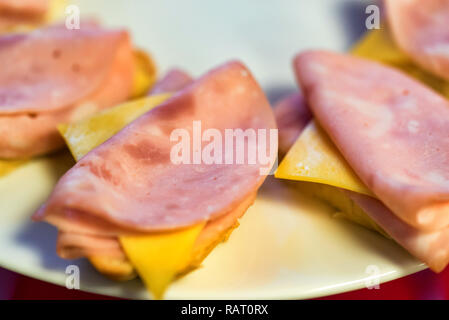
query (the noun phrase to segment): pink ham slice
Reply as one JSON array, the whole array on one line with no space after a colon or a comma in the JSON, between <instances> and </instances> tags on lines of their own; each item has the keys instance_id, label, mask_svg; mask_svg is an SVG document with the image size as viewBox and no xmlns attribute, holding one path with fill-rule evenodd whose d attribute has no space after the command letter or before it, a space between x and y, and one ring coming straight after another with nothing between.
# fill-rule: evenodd
<instances>
[{"instance_id":1,"label":"pink ham slice","mask_svg":"<svg viewBox=\"0 0 449 320\"><path fill-rule=\"evenodd\" d=\"M134 67L132 50L128 34L124 31L107 31L91 24L84 24L81 30L69 30L62 26L52 26L26 34L16 34L0 37L0 60L2 64L0 75L0 152L0 158L18 158L42 154L62 146L62 140L57 132L56 127L58 123L75 121L87 115L126 100L129 96L132 88Z\"/></svg>"},{"instance_id":2,"label":"pink ham slice","mask_svg":"<svg viewBox=\"0 0 449 320\"><path fill-rule=\"evenodd\" d=\"M275 104L274 111L276 120L279 130L279 150L280 154L286 154L291 147L295 142L303 130L310 120L312 116L303 96L299 91L284 98Z\"/></svg>"},{"instance_id":3,"label":"pink ham slice","mask_svg":"<svg viewBox=\"0 0 449 320\"><path fill-rule=\"evenodd\" d=\"M182 70L178 69L171 69L154 85L149 93L150 95L155 94L171 92L176 92L180 90L193 82L193 78L188 74Z\"/></svg>"},{"instance_id":4,"label":"pink ham slice","mask_svg":"<svg viewBox=\"0 0 449 320\"><path fill-rule=\"evenodd\" d=\"M257 145L258 151L270 155L267 163L219 164L177 164L170 160L171 148L179 142L169 140L173 130L184 128L191 133L193 121L201 121L202 130L215 129L223 135L226 129L248 129L261 130L277 129L272 110L263 92L248 70L240 62L230 62L208 73L160 106L146 113L103 144L89 153L61 178L46 204L35 214L34 219L47 221L57 226L61 231L106 236L129 233L171 230L189 226L200 222L214 220L231 212L255 193L266 177L259 169L271 166L275 161L277 150L270 150L270 143ZM236 144L223 151L236 153Z\"/></svg>"},{"instance_id":5,"label":"pink ham slice","mask_svg":"<svg viewBox=\"0 0 449 320\"><path fill-rule=\"evenodd\" d=\"M396 42L402 50L406 52L415 62L432 73L445 79L449 80L449 29L447 26L449 19L449 1L445 0L385 0L386 9L390 27Z\"/></svg>"},{"instance_id":6,"label":"pink ham slice","mask_svg":"<svg viewBox=\"0 0 449 320\"><path fill-rule=\"evenodd\" d=\"M294 61L298 82L302 87L312 112L346 159L361 179L388 208L404 221L420 230L438 230L449 227L449 102L436 93L400 72L373 62L345 55L321 51L310 51L298 55Z\"/></svg>"},{"instance_id":7,"label":"pink ham slice","mask_svg":"<svg viewBox=\"0 0 449 320\"><path fill-rule=\"evenodd\" d=\"M434 272L441 272L447 265L449 261L449 228L444 228L440 230L426 232L415 228L409 225L400 219L379 201L373 198L363 195L347 191L350 198L356 203L380 226L398 243L419 259L427 264Z\"/></svg>"}]
</instances>

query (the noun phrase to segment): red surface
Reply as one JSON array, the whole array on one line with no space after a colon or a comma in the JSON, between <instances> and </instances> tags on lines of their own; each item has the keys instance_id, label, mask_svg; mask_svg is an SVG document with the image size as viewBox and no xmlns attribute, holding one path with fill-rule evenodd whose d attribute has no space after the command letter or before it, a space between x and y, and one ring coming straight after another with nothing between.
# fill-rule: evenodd
<instances>
[{"instance_id":1,"label":"red surface","mask_svg":"<svg viewBox=\"0 0 449 320\"><path fill-rule=\"evenodd\" d=\"M384 299L388 300L393 299L449 299L449 267L442 273L437 275L428 270L423 271L416 274L380 285L380 289L365 289L323 298L325 300L346 299L350 300L357 299L361 299L365 300L370 299ZM60 299L64 300L71 299L96 300L111 299L116 299L110 297L86 293L78 290L69 290L63 287L50 284L23 276L4 269L0 269L0 299Z\"/></svg>"}]
</instances>

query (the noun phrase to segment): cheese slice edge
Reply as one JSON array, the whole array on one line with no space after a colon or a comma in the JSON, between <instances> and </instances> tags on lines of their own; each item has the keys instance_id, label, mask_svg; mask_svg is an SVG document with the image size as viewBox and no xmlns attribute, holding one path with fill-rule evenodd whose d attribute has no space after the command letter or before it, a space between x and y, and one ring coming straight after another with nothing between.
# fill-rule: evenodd
<instances>
[{"instance_id":1,"label":"cheese slice edge","mask_svg":"<svg viewBox=\"0 0 449 320\"><path fill-rule=\"evenodd\" d=\"M304 130L293 146L289 151L279 166L275 174L276 178L286 179L300 181L305 181L326 184L336 187L372 196L372 192L363 184L323 130L312 120Z\"/></svg>"}]
</instances>

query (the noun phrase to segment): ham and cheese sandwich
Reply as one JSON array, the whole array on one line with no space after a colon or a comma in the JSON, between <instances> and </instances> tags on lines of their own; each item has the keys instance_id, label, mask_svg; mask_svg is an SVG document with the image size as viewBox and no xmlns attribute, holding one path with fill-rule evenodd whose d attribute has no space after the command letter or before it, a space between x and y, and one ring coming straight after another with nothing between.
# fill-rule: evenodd
<instances>
[{"instance_id":1,"label":"ham and cheese sandwich","mask_svg":"<svg viewBox=\"0 0 449 320\"><path fill-rule=\"evenodd\" d=\"M430 89L401 72L374 62L350 56L323 51L309 51L296 56L294 66L298 80L315 120L306 128L281 164L276 175L282 178L332 185L339 197L346 197L346 205L352 210L367 215L392 238L425 263L436 272L442 271L449 261L449 247L446 240L449 229L449 177L448 172L449 160L448 149L449 101Z\"/></svg>"},{"instance_id":2,"label":"ham and cheese sandwich","mask_svg":"<svg viewBox=\"0 0 449 320\"><path fill-rule=\"evenodd\" d=\"M449 29L446 27L449 20L449 0L384 0L390 29L397 45L412 59L423 68L444 79L449 81Z\"/></svg>"},{"instance_id":3,"label":"ham and cheese sandwich","mask_svg":"<svg viewBox=\"0 0 449 320\"><path fill-rule=\"evenodd\" d=\"M202 129L211 129L224 135L228 129L276 130L276 124L272 110L263 92L246 67L238 62L230 62L211 71L190 84L191 80L182 82L188 85L165 102L146 112L96 148L94 143L90 152L76 152L80 139L72 139L68 131L76 132L73 127L61 129L78 163L61 178L47 202L34 216L34 220L44 220L59 228L57 251L60 256L66 258L87 257L99 271L115 279L122 280L133 278L137 272L157 299L162 297L167 285L178 276L197 267L213 248L227 237L238 224L238 220L253 202L258 190L275 161L277 150L269 153L268 162L230 164L222 163L202 163L182 164L171 161L171 155L174 142L170 140L173 130L182 129L192 132L192 122L201 121ZM158 85L161 90L175 90L180 87L179 80L191 78L176 71ZM110 117L126 110L136 110L136 104L129 103L104 112L102 117ZM152 99L168 99L159 95L145 98L139 102L145 111ZM113 134L114 130L94 116L91 122L99 125L98 131L105 132L103 125ZM237 143L223 149L224 153L237 154ZM266 152L270 147L268 143L257 145L257 152ZM268 170L261 174L261 168Z\"/></svg>"},{"instance_id":4,"label":"ham and cheese sandwich","mask_svg":"<svg viewBox=\"0 0 449 320\"><path fill-rule=\"evenodd\" d=\"M57 131L57 124L76 121L95 112L117 104L128 99L132 93L135 67L133 51L128 33L122 30L107 30L87 22L80 30L68 30L63 25L50 26L27 33L17 33L0 36L0 59L2 65L0 75L0 158L7 159L24 158L48 153L63 146L63 141Z\"/></svg>"}]
</instances>

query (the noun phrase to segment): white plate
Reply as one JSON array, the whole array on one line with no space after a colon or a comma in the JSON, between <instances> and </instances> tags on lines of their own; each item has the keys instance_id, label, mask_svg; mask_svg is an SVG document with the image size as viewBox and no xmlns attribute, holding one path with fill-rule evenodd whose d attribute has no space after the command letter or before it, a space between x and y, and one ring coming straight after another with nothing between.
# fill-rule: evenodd
<instances>
[{"instance_id":1,"label":"white plate","mask_svg":"<svg viewBox=\"0 0 449 320\"><path fill-rule=\"evenodd\" d=\"M261 190L259 198L242 219L241 224L226 243L218 246L205 261L202 267L174 283L167 292L167 299L213 299L232 298L241 299L310 298L353 290L375 284L371 277L378 277L382 283L426 268L393 242L351 223L330 218L331 209L322 204L302 196L297 192L270 178ZM136 43L152 52L163 70L173 66L182 66L196 75L230 58L238 57L249 66L272 98L295 88L289 61L296 51L312 47L323 47L344 51L363 30L363 12L360 1L320 1L298 0L284 1L237 0L221 2L200 0L176 1L117 1L86 1L78 1L83 16L94 12L111 25L125 25L130 28ZM0 180L0 266L39 279L65 286L67 265L75 264L80 267L80 284L82 290L106 295L130 298L150 298L139 280L118 284L101 276L84 260L68 261L58 258L55 253L56 229L44 223L33 223L28 218L46 198L60 175L70 166L67 153L36 160Z\"/></svg>"}]
</instances>

